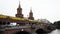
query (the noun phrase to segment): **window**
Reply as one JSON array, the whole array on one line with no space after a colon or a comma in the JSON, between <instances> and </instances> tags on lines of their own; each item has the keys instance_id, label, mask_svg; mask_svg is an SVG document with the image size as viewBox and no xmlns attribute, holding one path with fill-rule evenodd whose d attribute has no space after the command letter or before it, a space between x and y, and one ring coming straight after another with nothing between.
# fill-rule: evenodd
<instances>
[{"instance_id":1,"label":"window","mask_svg":"<svg viewBox=\"0 0 60 34\"><path fill-rule=\"evenodd\" d=\"M18 23L13 22L9 24L12 26L16 26L17 24Z\"/></svg>"}]
</instances>

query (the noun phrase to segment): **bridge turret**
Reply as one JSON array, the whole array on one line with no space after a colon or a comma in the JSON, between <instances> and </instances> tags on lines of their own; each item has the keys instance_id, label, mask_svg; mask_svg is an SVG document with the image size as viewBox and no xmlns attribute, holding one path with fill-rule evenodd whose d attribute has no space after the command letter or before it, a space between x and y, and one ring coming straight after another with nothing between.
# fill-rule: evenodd
<instances>
[{"instance_id":1,"label":"bridge turret","mask_svg":"<svg viewBox=\"0 0 60 34\"><path fill-rule=\"evenodd\" d=\"M17 8L17 12L16 17L23 18L22 9L19 1L19 7Z\"/></svg>"},{"instance_id":2,"label":"bridge turret","mask_svg":"<svg viewBox=\"0 0 60 34\"><path fill-rule=\"evenodd\" d=\"M28 19L34 20L32 9L30 9L30 11Z\"/></svg>"}]
</instances>

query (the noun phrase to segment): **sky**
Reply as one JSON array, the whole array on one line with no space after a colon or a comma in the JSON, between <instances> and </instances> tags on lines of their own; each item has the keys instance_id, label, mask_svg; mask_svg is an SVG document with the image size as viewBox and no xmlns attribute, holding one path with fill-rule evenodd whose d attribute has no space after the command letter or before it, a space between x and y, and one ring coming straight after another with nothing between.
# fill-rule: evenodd
<instances>
[{"instance_id":1,"label":"sky","mask_svg":"<svg viewBox=\"0 0 60 34\"><path fill-rule=\"evenodd\" d=\"M54 22L60 20L60 0L0 0L0 14L5 15L11 16L15 16L16 12L17 14L17 9L19 5L19 1L20 1L21 9L22 7L22 12L24 16L25 17L29 17L30 8L31 10L32 8L33 16L35 19L35 20L42 19L46 19L53 23Z\"/></svg>"}]
</instances>

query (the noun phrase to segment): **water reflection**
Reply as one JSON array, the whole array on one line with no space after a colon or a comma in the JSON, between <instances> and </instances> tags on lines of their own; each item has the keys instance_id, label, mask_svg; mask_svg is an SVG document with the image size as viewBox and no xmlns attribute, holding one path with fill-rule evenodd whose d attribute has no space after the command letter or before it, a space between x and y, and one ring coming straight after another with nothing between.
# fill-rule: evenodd
<instances>
[{"instance_id":1,"label":"water reflection","mask_svg":"<svg viewBox=\"0 0 60 34\"><path fill-rule=\"evenodd\" d=\"M60 34L60 30L57 29L55 30L50 33L47 34Z\"/></svg>"},{"instance_id":2,"label":"water reflection","mask_svg":"<svg viewBox=\"0 0 60 34\"><path fill-rule=\"evenodd\" d=\"M60 34L60 30L58 29L55 30L50 33L37 33L40 34Z\"/></svg>"}]
</instances>

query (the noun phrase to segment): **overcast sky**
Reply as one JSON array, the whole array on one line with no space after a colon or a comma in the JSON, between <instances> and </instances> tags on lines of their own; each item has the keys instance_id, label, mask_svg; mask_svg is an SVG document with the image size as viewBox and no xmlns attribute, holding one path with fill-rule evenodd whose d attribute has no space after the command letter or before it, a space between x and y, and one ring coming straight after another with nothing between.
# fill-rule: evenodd
<instances>
[{"instance_id":1,"label":"overcast sky","mask_svg":"<svg viewBox=\"0 0 60 34\"><path fill-rule=\"evenodd\" d=\"M23 9L22 12L24 15L24 17L28 17L27 14L28 16L31 8L32 8L33 15L35 19L46 19L50 21L51 22L57 21L60 20L60 0L0 0L0 14L12 16L16 16L15 15L17 11L16 9L18 8L19 2L20 1L21 8Z\"/></svg>"}]
</instances>

